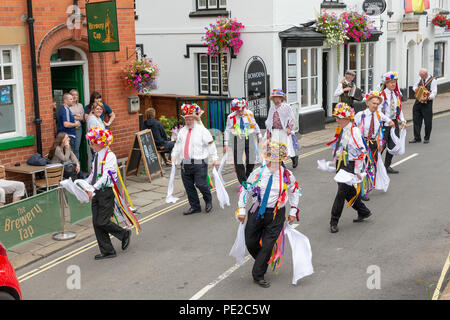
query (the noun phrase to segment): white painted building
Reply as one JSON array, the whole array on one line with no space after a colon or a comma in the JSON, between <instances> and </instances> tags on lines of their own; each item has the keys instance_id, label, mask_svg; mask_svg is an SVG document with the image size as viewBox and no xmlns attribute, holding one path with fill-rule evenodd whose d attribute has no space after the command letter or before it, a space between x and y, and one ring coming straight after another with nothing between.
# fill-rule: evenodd
<instances>
[{"instance_id":1,"label":"white painted building","mask_svg":"<svg viewBox=\"0 0 450 320\"><path fill-rule=\"evenodd\" d=\"M420 27L429 31L421 37L428 40L422 50L423 42L417 45L418 32L388 32L388 28L393 29L396 21L403 20L403 0L388 0L388 10L374 19L378 29L365 44L351 43L341 47L339 64L337 48L327 48L324 35L316 32L315 28L301 25L316 19L321 9L340 14L344 10L362 12L362 1L352 0L311 0L307 1L291 0L182 0L160 1L136 0L136 42L147 56L160 66L157 93L167 94L246 97L244 78L246 64L256 55L264 61L270 80L270 88L283 88L288 96L288 101L299 115L300 132L304 133L322 128L327 117L331 117L333 103L337 101L333 94L346 69L354 69L357 73L357 83L365 92L377 88L382 74L390 69L397 69L403 76L406 72L405 55L409 42L415 40L410 49L411 61L420 61L423 50L427 52L426 66L433 66L434 27L426 26L425 16L413 16L420 21ZM220 80L220 59L209 57L202 40L206 27L215 22L218 15L235 18L246 26L241 37L244 43L239 53L235 56L227 54L225 60L229 75L228 87ZM411 80L408 85L412 84L422 63L411 64ZM438 80L443 84L448 76ZM406 88L407 84L405 79L401 87ZM395 11L389 19L388 11ZM388 51L393 58L388 59ZM444 67L447 76L449 69Z\"/></svg>"}]
</instances>

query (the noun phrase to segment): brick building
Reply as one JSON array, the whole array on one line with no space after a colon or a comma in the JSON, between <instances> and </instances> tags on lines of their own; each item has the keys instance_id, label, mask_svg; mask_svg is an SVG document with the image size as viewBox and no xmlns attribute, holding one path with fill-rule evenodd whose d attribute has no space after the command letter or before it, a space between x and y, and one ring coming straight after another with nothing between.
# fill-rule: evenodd
<instances>
[{"instance_id":1,"label":"brick building","mask_svg":"<svg viewBox=\"0 0 450 320\"><path fill-rule=\"evenodd\" d=\"M135 91L125 91L121 71L127 61L135 59L135 33L134 0L116 0L120 47L120 51L114 52L90 53L88 44L85 14L85 0L32 0L32 4L37 72L37 79L41 125L42 155L47 154L54 140L56 125L53 117L52 98L61 99L61 94L71 88L78 88L80 92L80 102L84 105L88 104L90 94L94 91L101 92L103 99L116 114L116 119L110 128L114 136L113 150L119 158L127 156L135 134L139 127L138 113L128 113L128 97L136 95ZM38 150L39 140L36 136L35 112L30 43L27 0L1 0L0 6L0 164L9 166L19 162L23 163ZM81 30L68 27L67 21L76 22L72 17L74 5L80 7L82 25Z\"/></svg>"}]
</instances>

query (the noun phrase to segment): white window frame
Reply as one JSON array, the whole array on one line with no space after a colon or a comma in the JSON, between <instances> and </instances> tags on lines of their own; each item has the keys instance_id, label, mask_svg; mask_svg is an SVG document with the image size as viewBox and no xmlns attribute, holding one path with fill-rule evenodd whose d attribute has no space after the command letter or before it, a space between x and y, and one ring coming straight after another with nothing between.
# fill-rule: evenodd
<instances>
[{"instance_id":1,"label":"white window frame","mask_svg":"<svg viewBox=\"0 0 450 320\"><path fill-rule=\"evenodd\" d=\"M286 93L288 97L293 93L296 94L296 101L288 100L288 104L298 104L300 113L322 108L322 87L321 74L320 70L322 70L322 47L301 47L297 48L287 48L286 51ZM291 52L296 50L296 77L289 77L289 52ZM306 105L302 106L301 91L302 93L302 80L307 79L308 83L307 101ZM307 76L302 78L302 65L301 56L302 50L307 50ZM313 49L317 50L316 51L317 74L312 77L312 67L310 63ZM312 104L312 97L311 95L312 81L317 78L317 103ZM289 80L293 81L294 79L297 81L296 86L296 92L289 90Z\"/></svg>"},{"instance_id":2,"label":"white window frame","mask_svg":"<svg viewBox=\"0 0 450 320\"><path fill-rule=\"evenodd\" d=\"M355 77L357 87L362 89L366 93L376 88L375 71L375 67L376 47L375 42L365 42L363 43L350 43L348 46L347 55L346 60L347 58L347 63L348 69L356 73L356 79ZM356 57L357 57L356 61L357 65L356 66L356 70L351 68L350 63L350 49L352 46L356 47ZM369 49L371 45L373 48L373 56L374 58L372 67L369 68ZM361 69L362 66L361 61L361 45L364 45L365 69ZM369 70L372 70L372 74L373 80L372 87L369 87ZM363 71L365 74L365 82L363 87L361 82ZM391 62L392 65L392 59Z\"/></svg>"},{"instance_id":3,"label":"white window frame","mask_svg":"<svg viewBox=\"0 0 450 320\"><path fill-rule=\"evenodd\" d=\"M13 79L7 80L3 80L0 77L0 86L11 85L14 104L15 124L15 131L10 132L6 133L0 133L0 139L6 139L18 137L26 137L26 124L23 82L22 69L21 54L19 45L15 46L0 46L0 51L7 50L11 50L12 65L12 71ZM0 52L0 68L3 60L2 52Z\"/></svg>"},{"instance_id":4,"label":"white window frame","mask_svg":"<svg viewBox=\"0 0 450 320\"><path fill-rule=\"evenodd\" d=\"M198 81L198 89L200 95L217 96L227 96L228 94L229 88L226 88L226 82L222 81L221 66L221 61L220 57L214 58L205 53L198 53L197 77ZM202 63L200 58L205 57L208 59L208 90L203 90L202 85L205 85L204 81L202 84L202 79L206 79L201 74L202 70L201 69ZM213 90L213 86L212 82L213 78L213 74L212 66L213 62L212 61L217 59L218 71L219 75L218 79L219 81L218 86L218 90ZM230 56L225 52L225 61L226 65L225 76L227 76Z\"/></svg>"},{"instance_id":5,"label":"white window frame","mask_svg":"<svg viewBox=\"0 0 450 320\"><path fill-rule=\"evenodd\" d=\"M433 76L438 78L444 78L445 76L446 66L445 62L447 54L446 50L447 48L447 42L443 41L437 41L439 42L435 42L433 46ZM441 74L438 76L435 72L436 68L435 70L436 61L435 59L436 49L436 45L442 45L442 52L443 58L441 62Z\"/></svg>"},{"instance_id":6,"label":"white window frame","mask_svg":"<svg viewBox=\"0 0 450 320\"><path fill-rule=\"evenodd\" d=\"M199 10L213 10L226 9L227 5L227 1L226 0L205 0L205 5L201 6L200 4L200 0L195 0L196 2L196 9ZM216 1L216 5L212 5L211 3L212 1ZM223 1L225 1L225 4L220 3Z\"/></svg>"}]
</instances>

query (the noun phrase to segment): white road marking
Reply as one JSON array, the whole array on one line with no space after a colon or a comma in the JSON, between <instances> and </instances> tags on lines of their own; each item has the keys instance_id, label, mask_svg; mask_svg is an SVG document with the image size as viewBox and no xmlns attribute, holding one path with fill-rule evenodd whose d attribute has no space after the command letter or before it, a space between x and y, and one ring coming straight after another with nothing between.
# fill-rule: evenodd
<instances>
[{"instance_id":1,"label":"white road marking","mask_svg":"<svg viewBox=\"0 0 450 320\"><path fill-rule=\"evenodd\" d=\"M399 165L419 155L420 154L417 153L413 154L410 156L402 160L395 163L396 164L391 165L391 167L394 167Z\"/></svg>"},{"instance_id":2,"label":"white road marking","mask_svg":"<svg viewBox=\"0 0 450 320\"><path fill-rule=\"evenodd\" d=\"M432 298L432 300L437 300L439 297L441 292L440 292L442 284L443 284L445 276L447 273L450 267L450 251L449 254L444 265L439 281Z\"/></svg>"},{"instance_id":3,"label":"white road marking","mask_svg":"<svg viewBox=\"0 0 450 320\"><path fill-rule=\"evenodd\" d=\"M242 265L236 264L230 268L218 277L217 279L210 283L199 291L193 296L188 300L198 300L202 297L209 291L222 281L229 277L233 272L237 270L251 258L251 255L247 255L244 259L244 263ZM295 229L300 224L292 224L291 226Z\"/></svg>"}]
</instances>

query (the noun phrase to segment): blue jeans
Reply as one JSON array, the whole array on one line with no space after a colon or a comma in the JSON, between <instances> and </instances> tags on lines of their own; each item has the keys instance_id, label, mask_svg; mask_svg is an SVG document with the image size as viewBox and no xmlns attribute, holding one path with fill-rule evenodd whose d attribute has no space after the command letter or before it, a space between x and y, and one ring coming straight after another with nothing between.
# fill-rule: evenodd
<instances>
[{"instance_id":1,"label":"blue jeans","mask_svg":"<svg viewBox=\"0 0 450 320\"><path fill-rule=\"evenodd\" d=\"M74 139L71 136L71 144L72 150L79 161L79 153L81 141L82 135L82 130L81 126L76 128L76 138ZM72 145L72 140L74 140L74 141Z\"/></svg>"}]
</instances>

